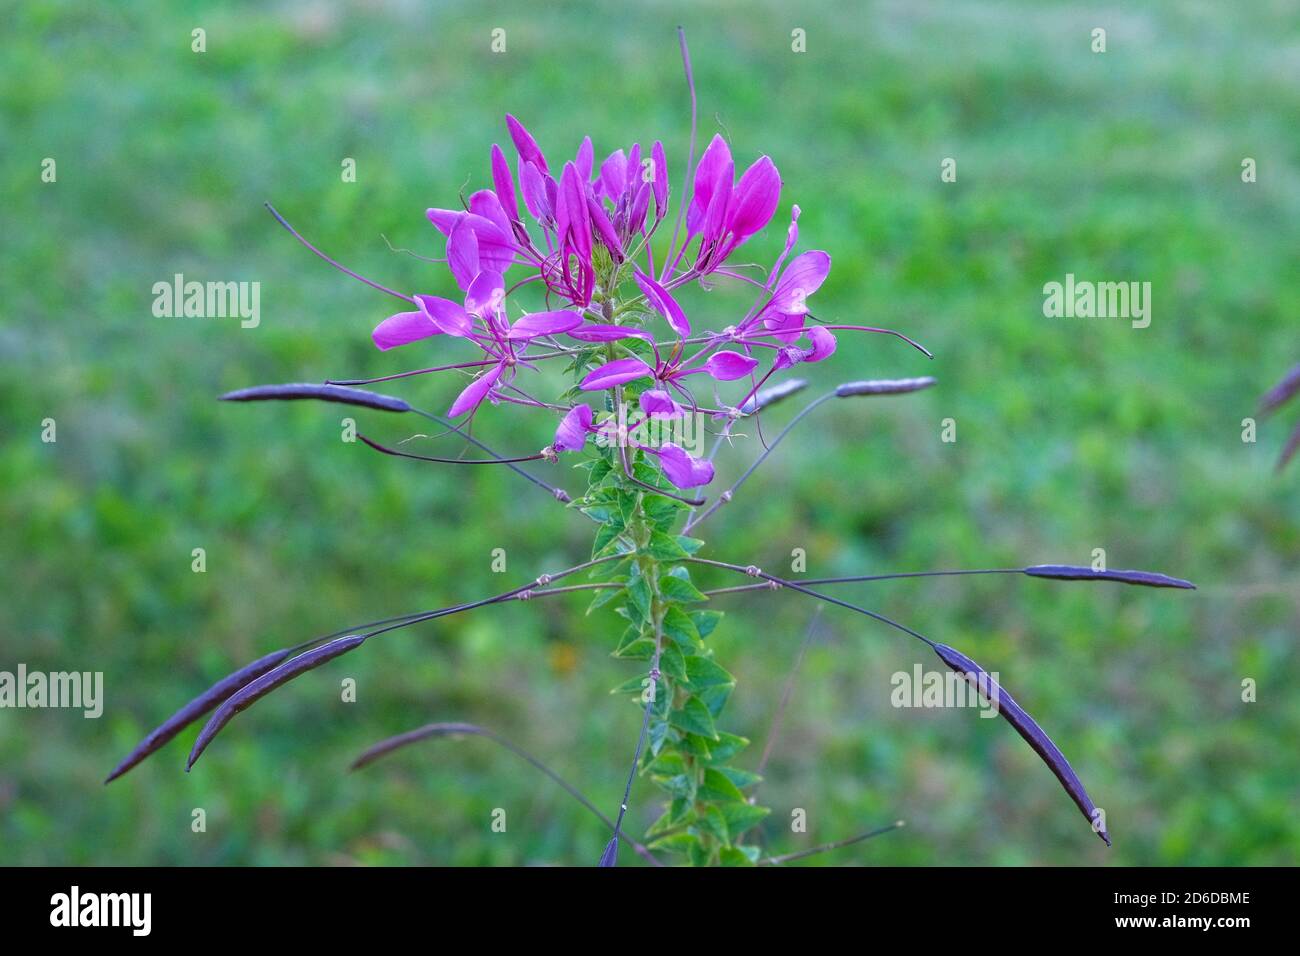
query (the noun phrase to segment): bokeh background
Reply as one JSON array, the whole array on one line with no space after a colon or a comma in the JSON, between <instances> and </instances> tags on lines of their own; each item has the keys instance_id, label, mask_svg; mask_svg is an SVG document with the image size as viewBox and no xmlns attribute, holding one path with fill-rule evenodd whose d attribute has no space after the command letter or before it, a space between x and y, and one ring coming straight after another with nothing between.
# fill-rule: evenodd
<instances>
[{"instance_id":1,"label":"bokeh background","mask_svg":"<svg viewBox=\"0 0 1300 956\"><path fill-rule=\"evenodd\" d=\"M71 711L0 711L0 864L591 864L607 837L582 808L510 755L478 740L431 744L352 776L344 768L370 742L432 720L478 721L537 753L611 812L616 810L641 715L607 693L636 669L610 657L617 623L574 597L462 616L387 637L277 693L234 721L191 774L182 772L193 729L110 788L101 778L144 733L213 680L265 651L356 622L489 593L583 558L591 527L504 471L425 468L339 442L341 410L328 405L223 406L214 396L250 384L380 374L438 362L441 346L380 355L367 336L390 304L307 254L261 208L270 199L313 240L360 272L402 289L448 294L446 272L388 247L440 254L422 210L489 183L487 156L512 111L556 158L590 133L599 153L662 137L679 188L689 113L673 27L687 26L700 96L701 141L722 130L741 162L769 152L786 181L776 227L745 258L770 263L792 200L801 204L804 247L828 249L836 265L816 304L823 318L898 327L934 350L933 363L890 338L842 336L838 355L809 371L814 395L845 379L936 374L940 386L923 394L823 407L704 529L708 556L781 568L803 547L811 575L1089 561L1101 546L1111 566L1158 569L1198 581L1196 593L980 577L862 585L839 591L962 649L1001 677L1062 747L1107 815L1115 847L1098 842L1045 767L1006 724L963 711L894 710L889 675L938 663L912 640L831 608L822 615L759 794L776 811L762 837L772 852L789 852L905 818L908 827L812 864L1286 864L1300 859L1300 663L1300 470L1271 472L1294 410L1242 442L1242 418L1300 356L1296 259L1300 205L1300 9L1297 4L957 2L630 4L316 2L125 4L29 2L7 8L0 107L5 220L1 277L0 669L103 670L108 702L99 721ZM812 608L792 593L718 599L728 616L710 641L740 680L725 725L756 741L740 766L753 767ZM1153 324L1042 317L1042 285L1065 276L1153 283ZM151 286L180 272L190 279L260 281L262 325L242 330L235 319L155 319ZM501 449L539 448L554 422L505 407L480 416L478 434ZM697 325L725 326L751 297L726 287L687 299ZM459 385L416 377L388 391L441 410ZM730 482L758 452L753 434L721 458L719 482ZM413 430L395 417L357 412L363 430L397 441ZM633 829L657 815L656 792L643 783L633 793ZM793 807L808 811L808 834L788 832ZM955 156L959 181L940 183L939 162ZM358 703L340 702L341 678L358 680ZM769 434L799 407L790 402L767 418ZM489 832L494 807L507 808L508 832ZM576 490L577 474L552 465L545 473ZM57 183L40 182L42 158L57 159ZM492 549L507 549L507 574L490 572ZM1090 51L1092 28L1108 30L1106 54ZM941 419L957 420L958 441L939 441ZM57 419L57 444L40 442L44 418ZM1257 160L1258 182L1241 182L1242 158ZM193 28L207 30L207 53L190 52ZM1241 702L1242 679L1258 681L1258 702ZM792 29L806 29L807 53L791 52ZM207 833L191 832L192 809L207 811ZM191 572L193 548L206 549L207 573ZM343 158L357 160L357 182L341 181ZM496 27L506 30L506 53L488 49Z\"/></svg>"}]
</instances>

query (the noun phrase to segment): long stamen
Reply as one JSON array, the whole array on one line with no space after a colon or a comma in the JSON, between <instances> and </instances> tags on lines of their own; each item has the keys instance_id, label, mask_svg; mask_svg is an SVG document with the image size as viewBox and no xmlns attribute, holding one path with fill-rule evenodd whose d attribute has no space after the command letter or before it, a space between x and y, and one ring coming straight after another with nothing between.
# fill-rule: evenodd
<instances>
[{"instance_id":1,"label":"long stamen","mask_svg":"<svg viewBox=\"0 0 1300 956\"><path fill-rule=\"evenodd\" d=\"M678 26L679 43L689 92L691 107L691 119L688 157L683 184L682 200L678 208L672 239L664 260L664 268L659 281L664 282L670 271L681 258L681 251L677 255L677 260L673 259L673 249L676 247L685 210L690 200L692 191L692 171L696 146L697 124L697 100L692 68L685 35L684 27Z\"/></svg>"},{"instance_id":2,"label":"long stamen","mask_svg":"<svg viewBox=\"0 0 1300 956\"><path fill-rule=\"evenodd\" d=\"M539 460L548 457L541 452L532 455L509 458L477 459L461 459L426 456L403 452L383 446L363 435L358 433L357 437L368 446L375 450L387 455L437 463L452 464L475 465L507 464Z\"/></svg>"},{"instance_id":3,"label":"long stamen","mask_svg":"<svg viewBox=\"0 0 1300 956\"><path fill-rule=\"evenodd\" d=\"M411 303L416 304L416 299L395 291L355 273L324 253L298 233L270 203L266 201L264 205L277 221L302 244L316 255L337 269L355 279L377 290Z\"/></svg>"}]
</instances>

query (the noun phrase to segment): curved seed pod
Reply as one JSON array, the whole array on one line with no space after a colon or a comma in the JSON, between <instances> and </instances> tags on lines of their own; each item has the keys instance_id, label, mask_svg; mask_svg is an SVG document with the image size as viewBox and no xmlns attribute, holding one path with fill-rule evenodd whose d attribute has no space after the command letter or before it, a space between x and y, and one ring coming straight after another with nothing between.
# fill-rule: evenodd
<instances>
[{"instance_id":1,"label":"curved seed pod","mask_svg":"<svg viewBox=\"0 0 1300 956\"><path fill-rule=\"evenodd\" d=\"M187 704L147 735L105 779L106 784L121 776L167 743L188 725L225 700L238 690L276 666L291 653L291 649L283 649L270 653L223 678Z\"/></svg>"},{"instance_id":2,"label":"curved seed pod","mask_svg":"<svg viewBox=\"0 0 1300 956\"><path fill-rule=\"evenodd\" d=\"M1286 375L1283 379L1260 400L1259 411L1261 415L1267 415L1283 404L1300 391L1300 365L1295 365Z\"/></svg>"},{"instance_id":3,"label":"curved seed pod","mask_svg":"<svg viewBox=\"0 0 1300 956\"><path fill-rule=\"evenodd\" d=\"M608 867L617 867L618 836L610 839L601 857L597 867L603 868Z\"/></svg>"},{"instance_id":4,"label":"curved seed pod","mask_svg":"<svg viewBox=\"0 0 1300 956\"><path fill-rule=\"evenodd\" d=\"M1023 569L1023 573L1031 576L1063 580L1100 580L1113 581L1140 586L1187 589L1196 589L1196 585L1188 581L1158 573L1133 570L1108 570L1096 571L1087 567L1060 565L1038 565Z\"/></svg>"},{"instance_id":5,"label":"curved seed pod","mask_svg":"<svg viewBox=\"0 0 1300 956\"><path fill-rule=\"evenodd\" d=\"M785 381L777 385L759 390L756 394L741 405L740 411L747 415L772 406L785 399L790 397L806 388L808 384L807 380L795 378Z\"/></svg>"},{"instance_id":6,"label":"curved seed pod","mask_svg":"<svg viewBox=\"0 0 1300 956\"><path fill-rule=\"evenodd\" d=\"M271 691L303 673L316 667L357 647L367 639L365 635L354 635L337 639L290 659L249 683L225 700L200 731L188 759L187 773L212 740L231 719Z\"/></svg>"},{"instance_id":7,"label":"curved seed pod","mask_svg":"<svg viewBox=\"0 0 1300 956\"><path fill-rule=\"evenodd\" d=\"M394 412L405 412L410 410L408 403L401 399L360 389L335 385L295 383L291 384L258 386L230 392L219 397L223 401L315 400L354 405Z\"/></svg>"},{"instance_id":8,"label":"curved seed pod","mask_svg":"<svg viewBox=\"0 0 1300 956\"><path fill-rule=\"evenodd\" d=\"M835 392L836 397L848 397L864 395L898 394L921 390L936 384L937 379L929 376L912 378L887 380L868 380L844 383L836 387Z\"/></svg>"},{"instance_id":9,"label":"curved seed pod","mask_svg":"<svg viewBox=\"0 0 1300 956\"><path fill-rule=\"evenodd\" d=\"M1287 465L1290 460L1300 449L1300 424L1292 432L1276 466L1276 470L1280 472Z\"/></svg>"},{"instance_id":10,"label":"curved seed pod","mask_svg":"<svg viewBox=\"0 0 1300 956\"><path fill-rule=\"evenodd\" d=\"M936 643L932 647L947 666L963 676L984 696L996 705L998 712L1039 755L1052 771L1101 839L1109 846L1111 841L1104 825L1097 825L1096 810L1082 783L1060 750L1029 714L974 661L947 645Z\"/></svg>"},{"instance_id":11,"label":"curved seed pod","mask_svg":"<svg viewBox=\"0 0 1300 956\"><path fill-rule=\"evenodd\" d=\"M455 735L489 735L485 729L476 725L467 723L433 723L386 739L372 746L358 756L351 766L350 770L357 770L398 749L425 739Z\"/></svg>"}]
</instances>

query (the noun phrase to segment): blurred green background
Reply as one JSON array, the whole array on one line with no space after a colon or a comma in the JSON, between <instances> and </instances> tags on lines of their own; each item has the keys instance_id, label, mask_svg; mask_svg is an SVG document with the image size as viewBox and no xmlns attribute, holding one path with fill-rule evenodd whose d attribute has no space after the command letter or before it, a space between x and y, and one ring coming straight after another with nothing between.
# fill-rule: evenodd
<instances>
[{"instance_id":1,"label":"blurred green background","mask_svg":"<svg viewBox=\"0 0 1300 956\"><path fill-rule=\"evenodd\" d=\"M995 672L1056 739L1106 813L1116 846L1106 851L1043 765L1006 724L963 711L896 710L888 703L892 673L938 662L907 638L832 608L823 613L760 793L775 812L762 838L773 853L789 852L905 818L906 829L811 862L823 864L1266 864L1300 859L1300 662L1300 470L1271 473L1294 410L1243 444L1241 419L1299 356L1296 223L1300 217L1300 10L1295 3L884 2L853 5L414 3L151 4L7 4L0 111L5 219L1 284L0 669L103 670L106 713L0 710L0 864L594 863L607 836L580 806L516 759L480 740L433 743L352 776L345 767L370 742L435 719L482 722L540 755L610 812L616 810L641 715L606 693L638 667L609 657L618 626L579 596L467 615L388 636L276 693L234 721L191 774L182 772L193 729L108 789L101 778L144 733L216 678L265 651L356 622L488 594L584 558L591 527L501 469L454 470L385 458L338 440L344 409L315 405L222 406L214 396L249 384L382 374L439 362L441 343L381 355L368 338L390 303L308 255L261 208L268 199L313 240L358 271L403 290L450 294L446 271L386 247L441 254L423 210L489 184L488 153L510 111L524 120L554 160L590 133L598 153L662 137L679 188L689 116L673 26L686 25L700 94L701 141L723 130L740 163L769 152L786 182L775 228L741 258L769 264L798 201L804 248L828 249L836 265L816 304L823 318L898 327L934 350L933 363L890 338L844 336L833 360L809 369L814 395L845 379L936 374L940 386L918 395L824 406L708 525L706 556L786 570L792 548L806 549L810 575L1088 561L1099 546L1112 566L1156 569L1197 580L1197 593L981 577L859 585L838 591L961 649ZM719 598L729 617L710 640L739 681L724 726L756 741L738 765L752 768L812 608L793 593ZM1065 277L1152 282L1153 324L1042 317L1042 285ZM262 322L154 318L152 284L186 278L260 281ZM539 448L554 421L503 407L479 416L478 435L504 451ZM697 326L724 327L752 297L728 287L686 297ZM424 408L445 409L457 383L418 377L388 388ZM361 430L399 441L411 423L360 411ZM719 461L727 484L758 452L753 433ZM630 817L636 831L658 814L656 791L638 783ZM789 402L766 419L769 434L799 407ZM541 471L578 490L568 463ZM940 183L942 158L957 158L958 182ZM358 680L358 703L340 702L342 678ZM808 833L789 832L794 807L808 811ZM492 549L507 549L507 574L490 572ZM1108 30L1106 54L1090 51L1092 28ZM1241 182L1242 158L1257 160L1258 182ZM40 182L43 158L57 160L57 183ZM958 441L939 441L942 419L957 420ZM507 833L489 831L495 807L507 809ZM1242 679L1258 681L1258 702L1241 702ZM57 443L39 440L44 418L57 419ZM206 29L207 53L190 52L193 28ZM792 29L806 29L807 53L791 52ZM489 51L492 29L506 30L506 53ZM195 547L207 550L207 573L190 571ZM207 833L191 832L192 809L206 810ZM356 159L357 182L341 181L343 158Z\"/></svg>"}]
</instances>

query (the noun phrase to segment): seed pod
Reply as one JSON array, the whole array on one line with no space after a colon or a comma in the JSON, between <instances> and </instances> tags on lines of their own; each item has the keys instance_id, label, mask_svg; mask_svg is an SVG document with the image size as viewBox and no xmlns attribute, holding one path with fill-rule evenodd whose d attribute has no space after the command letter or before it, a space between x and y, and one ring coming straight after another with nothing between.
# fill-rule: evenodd
<instances>
[{"instance_id":1,"label":"seed pod","mask_svg":"<svg viewBox=\"0 0 1300 956\"><path fill-rule=\"evenodd\" d=\"M777 385L762 389L741 405L740 411L747 415L772 406L783 400L792 396L805 389L809 383L803 379L790 379Z\"/></svg>"},{"instance_id":2,"label":"seed pod","mask_svg":"<svg viewBox=\"0 0 1300 956\"><path fill-rule=\"evenodd\" d=\"M1196 589L1195 585L1188 581L1158 573L1133 570L1105 570L1097 571L1087 567L1060 565L1038 565L1023 569L1024 573L1031 576L1063 580L1098 580L1113 581L1140 586L1187 589Z\"/></svg>"},{"instance_id":3,"label":"seed pod","mask_svg":"<svg viewBox=\"0 0 1300 956\"><path fill-rule=\"evenodd\" d=\"M1262 415L1267 415L1283 404L1300 391L1300 365L1295 365L1282 380L1261 399L1258 412Z\"/></svg>"},{"instance_id":4,"label":"seed pod","mask_svg":"<svg viewBox=\"0 0 1300 956\"><path fill-rule=\"evenodd\" d=\"M425 739L455 735L489 735L485 729L474 724L462 723L433 723L383 740L364 751L351 765L350 770L357 770L398 749Z\"/></svg>"},{"instance_id":5,"label":"seed pod","mask_svg":"<svg viewBox=\"0 0 1300 956\"><path fill-rule=\"evenodd\" d=\"M1111 841L1104 825L1098 826L1095 815L1096 809L1080 780L1060 750L1041 728L992 677L975 662L949 646L936 643L933 648L947 666L963 676L983 695L997 705L998 712L1039 755L1052 771L1102 840L1109 846Z\"/></svg>"},{"instance_id":6,"label":"seed pod","mask_svg":"<svg viewBox=\"0 0 1300 956\"><path fill-rule=\"evenodd\" d=\"M295 383L291 384L258 386L230 392L219 397L223 401L316 400L353 405L394 412L405 412L410 410L408 403L401 399L364 390L336 385Z\"/></svg>"},{"instance_id":7,"label":"seed pod","mask_svg":"<svg viewBox=\"0 0 1300 956\"><path fill-rule=\"evenodd\" d=\"M228 698L238 690L276 666L292 652L288 649L282 649L266 655L220 680L187 704L147 735L105 779L106 784L119 777L166 744L188 725Z\"/></svg>"},{"instance_id":8,"label":"seed pod","mask_svg":"<svg viewBox=\"0 0 1300 956\"><path fill-rule=\"evenodd\" d=\"M187 771L191 769L197 759L220 730L234 717L271 691L303 673L316 667L357 647L367 639L365 635L354 635L336 639L286 661L267 673L247 684L223 702L201 730L188 758Z\"/></svg>"},{"instance_id":9,"label":"seed pod","mask_svg":"<svg viewBox=\"0 0 1300 956\"><path fill-rule=\"evenodd\" d=\"M1300 423L1292 432L1276 466L1276 471L1281 471L1300 448Z\"/></svg>"},{"instance_id":10,"label":"seed pod","mask_svg":"<svg viewBox=\"0 0 1300 956\"><path fill-rule=\"evenodd\" d=\"M602 868L609 867L617 867L618 836L610 839L601 857L598 866Z\"/></svg>"},{"instance_id":11,"label":"seed pod","mask_svg":"<svg viewBox=\"0 0 1300 956\"><path fill-rule=\"evenodd\" d=\"M937 379L929 376L912 378L887 380L869 380L843 383L835 388L836 397L848 397L866 395L898 394L921 390L936 384Z\"/></svg>"}]
</instances>

